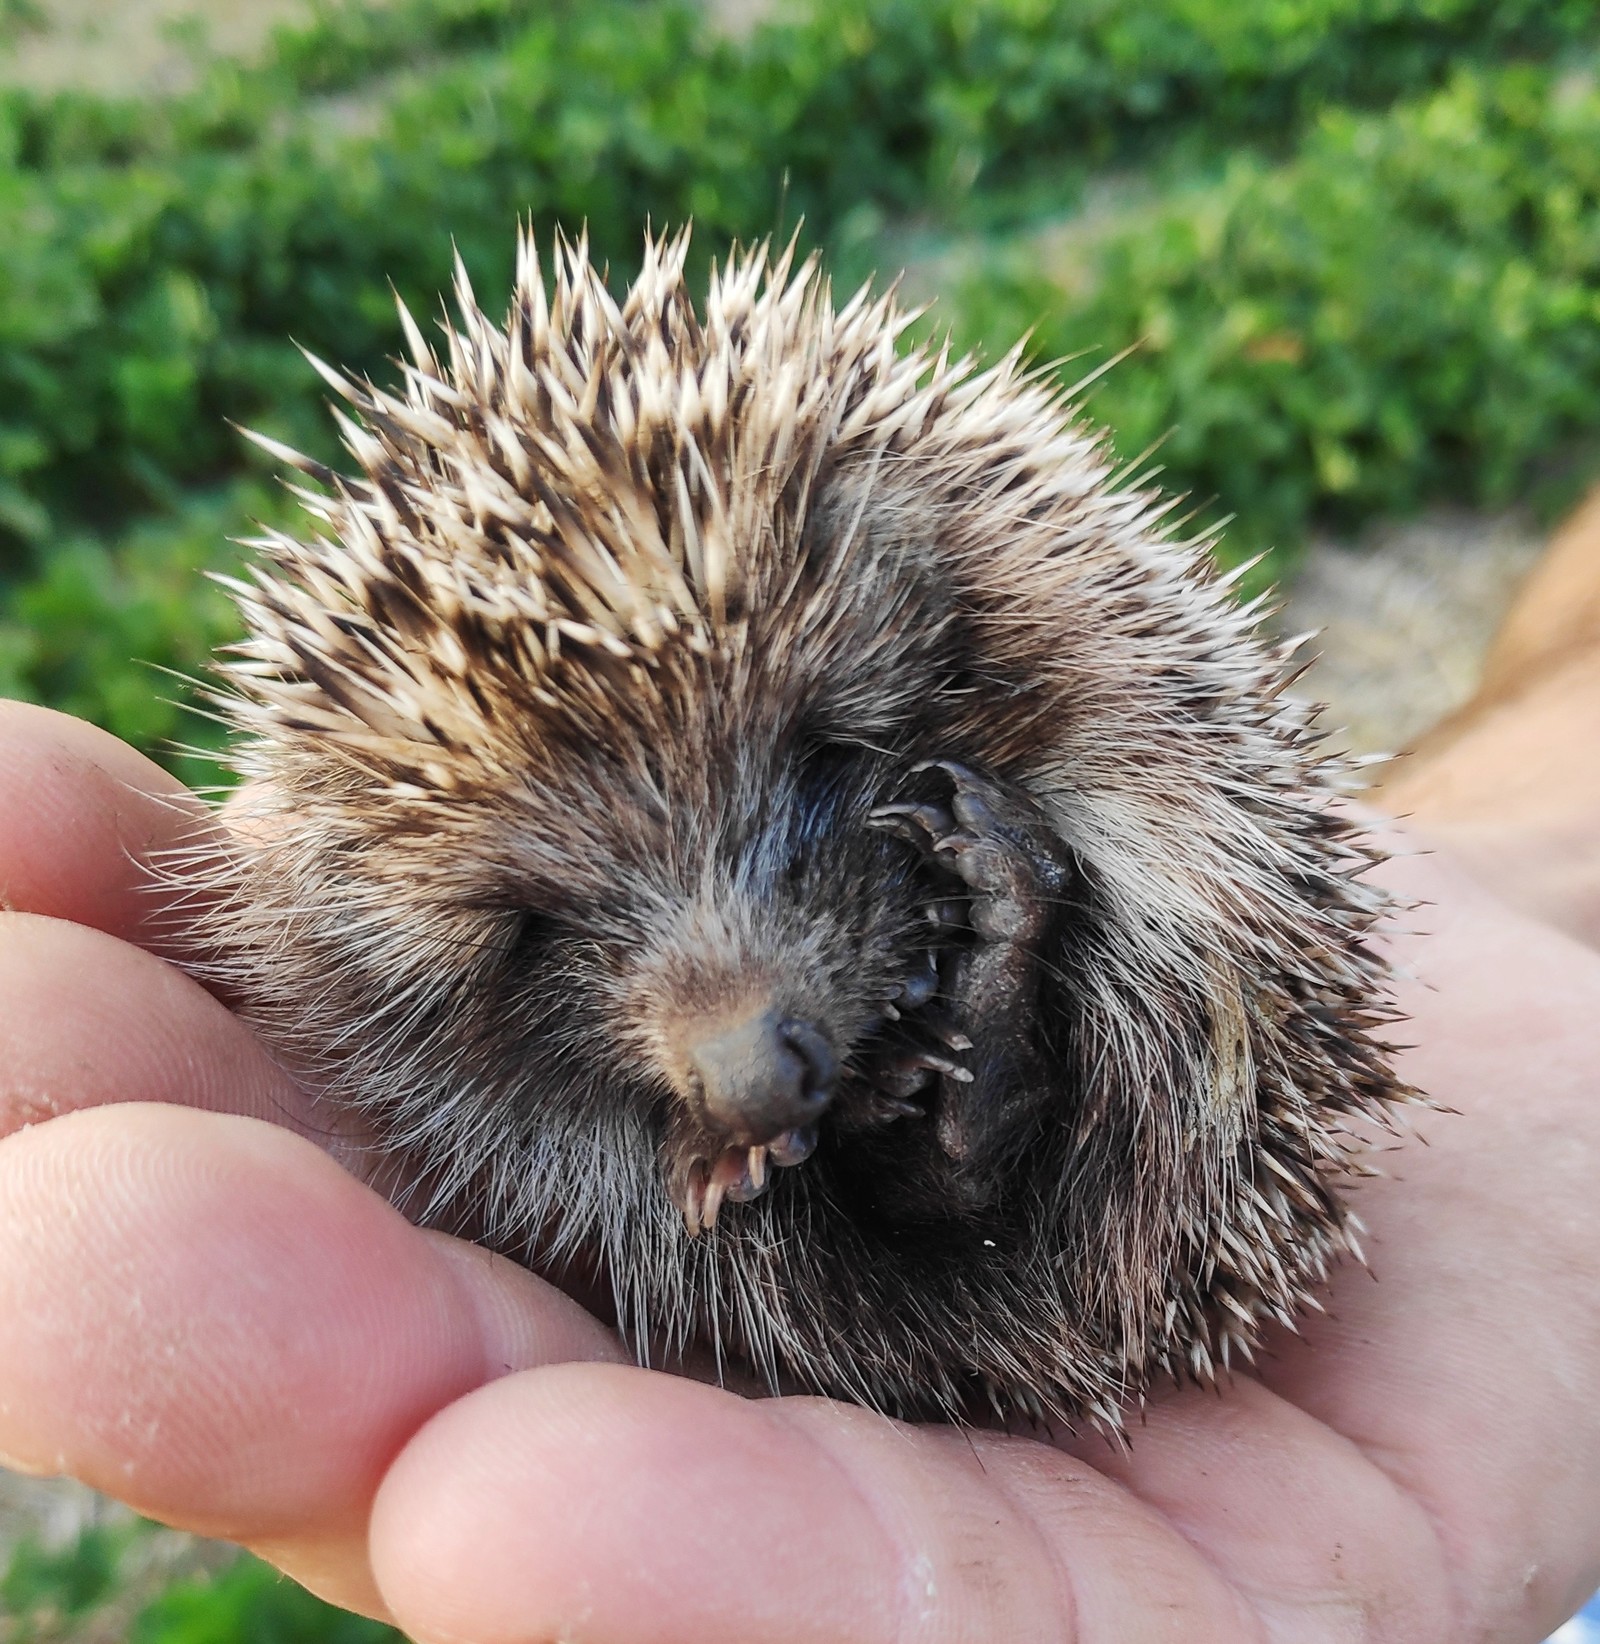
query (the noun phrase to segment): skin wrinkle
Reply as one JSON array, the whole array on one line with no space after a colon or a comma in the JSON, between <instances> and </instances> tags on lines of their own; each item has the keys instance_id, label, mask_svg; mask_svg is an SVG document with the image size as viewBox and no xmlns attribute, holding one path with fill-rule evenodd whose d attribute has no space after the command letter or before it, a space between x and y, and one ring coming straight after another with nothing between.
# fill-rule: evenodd
<instances>
[{"instance_id":1,"label":"skin wrinkle","mask_svg":"<svg viewBox=\"0 0 1600 1644\"><path fill-rule=\"evenodd\" d=\"M1079 1604L1068 1564L1058 1555L1031 1512L1025 1511L1011 1485L1009 1467L998 1467L991 1473L983 1464L981 1452L975 1447L975 1457L988 1485L1010 1508L1013 1516L1026 1530L1050 1574L1050 1584L1060 1625L1052 1630L1051 1638L1061 1644L1094 1644L1082 1637L1079 1627Z\"/></svg>"},{"instance_id":2,"label":"skin wrinkle","mask_svg":"<svg viewBox=\"0 0 1600 1644\"><path fill-rule=\"evenodd\" d=\"M1123 1481L1134 1494L1144 1500L1181 1534L1255 1609L1273 1643L1298 1644L1306 1638L1295 1615L1276 1624L1261 1607L1261 1595L1252 1596L1253 1584L1228 1568L1228 1561L1204 1530L1192 1523L1192 1515L1162 1498L1162 1491L1142 1490L1136 1478ZM1436 1566L1433 1587L1450 1595L1450 1617L1458 1607L1445 1575L1442 1545L1429 1513L1352 1441L1324 1423L1315 1423L1316 1431L1309 1435L1324 1449L1338 1449L1381 1480L1387 1493L1412 1508L1425 1533ZM1390 1601L1385 1594L1364 1597L1357 1592L1353 1600L1329 1588L1326 1600L1294 1598L1278 1601L1294 1605L1296 1611L1314 1615L1328 1609L1381 1623L1387 1620ZM1313 1419L1248 1378L1240 1379L1298 1425ZM1408 1550L1402 1590L1417 1587L1416 1549ZM1364 1627L1352 1637L1383 1639L1385 1631L1374 1633ZM1442 1617L1437 1636L1444 1639L1456 1636ZM1213 1434L1203 1435L1208 1443Z\"/></svg>"},{"instance_id":3,"label":"skin wrinkle","mask_svg":"<svg viewBox=\"0 0 1600 1644\"><path fill-rule=\"evenodd\" d=\"M1447 1556L1446 1549L1451 1539L1444 1518L1426 1492L1417 1489L1408 1482L1407 1474L1415 1469L1402 1465L1403 1450L1371 1436L1359 1438L1345 1426L1325 1418L1316 1418L1327 1431L1349 1446L1366 1463L1385 1478L1397 1498L1413 1507L1427 1527L1436 1566L1435 1583L1446 1597L1446 1624L1441 1630L1442 1638L1458 1637L1465 1612L1465 1596L1462 1577L1456 1561Z\"/></svg>"},{"instance_id":4,"label":"skin wrinkle","mask_svg":"<svg viewBox=\"0 0 1600 1644\"><path fill-rule=\"evenodd\" d=\"M1030 1541L1042 1542L1038 1525L1030 1520L1016 1521L1016 1503L1000 1482L1011 1459L1006 1452L1011 1444L1032 1441L1003 1439L977 1431L953 1433L937 1428L908 1428L888 1424L870 1429L882 1439L903 1438L908 1441L907 1459L916 1466L921 1444L931 1444L942 1470L963 1473L980 1494L993 1494L1012 1516L1011 1532L1025 1534ZM825 1448L848 1474L853 1474L854 1451L847 1432L869 1416L845 1407L832 1409L820 1401L807 1401L797 1410L777 1406L778 1413L791 1421L817 1417ZM1045 1584L1054 1598L1048 1632L1038 1635L1051 1644L1078 1639L1072 1595L1059 1589L1052 1555L1044 1564L1052 1578ZM912 1556L895 1590L904 1596L915 1583L914 1567L922 1555ZM867 1494L877 1520L883 1524L882 1489ZM987 1630L976 1633L963 1632L956 1636L982 1642L990 1636ZM906 1537L885 1528L907 1554ZM896 1639L912 1637L899 1625L893 1635ZM985 1464L985 1455L992 1455L999 1464L995 1469ZM856 1493L862 1495L863 1486L855 1479ZM953 1493L965 1502L962 1487ZM987 1514L973 1511L972 1516L987 1518ZM1010 1543L1011 1536L996 1538ZM943 1638L942 1632L926 1636Z\"/></svg>"},{"instance_id":5,"label":"skin wrinkle","mask_svg":"<svg viewBox=\"0 0 1600 1644\"><path fill-rule=\"evenodd\" d=\"M828 1460L834 1472L848 1485L851 1494L890 1545L896 1549L896 1575L892 1585L895 1599L894 1637L910 1644L926 1636L927 1609L915 1617L917 1631L915 1635L905 1632L913 1590L918 1580L917 1567L926 1555L912 1555L903 1530L892 1529L881 1507L881 1491L869 1490L849 1462L849 1449L828 1443L816 1420L807 1419L826 1407L822 1401L776 1401L770 1408L770 1418L804 1437L809 1445ZM881 1417L885 1431L902 1432L901 1425Z\"/></svg>"},{"instance_id":6,"label":"skin wrinkle","mask_svg":"<svg viewBox=\"0 0 1600 1644\"><path fill-rule=\"evenodd\" d=\"M1206 1570L1249 1618L1259 1638L1275 1642L1281 1638L1301 1644L1303 1634L1284 1634L1262 1610L1262 1594L1253 1590L1206 1535L1195 1531L1164 1497L1167 1493L1134 1476L1140 1454L1140 1435L1131 1435L1129 1447L1108 1465L1110 1480L1155 1517L1165 1533L1175 1536L1202 1561ZM1182 1412L1173 1412L1175 1419L1187 1420L1192 1411L1194 1391L1180 1395L1185 1401ZM1144 1425L1148 1433L1151 1417L1161 1418L1162 1405L1156 1401L1146 1411ZM1082 1439L1066 1440L1066 1453L1077 1459ZM1251 1378L1235 1375L1228 1383L1229 1391ZM1205 1391L1220 1400L1229 1396L1221 1387ZM1158 1429L1149 1442L1160 1443L1163 1435ZM1208 1468L1197 1468L1202 1477Z\"/></svg>"},{"instance_id":7,"label":"skin wrinkle","mask_svg":"<svg viewBox=\"0 0 1600 1644\"><path fill-rule=\"evenodd\" d=\"M1210 1563L1205 1554L1179 1527L1163 1519L1156 1509L1135 1492L1129 1491L1130 1497L1155 1518L1162 1534L1182 1544L1199 1562L1204 1573L1228 1599L1231 1612L1224 1626L1215 1629L1214 1637L1246 1644L1240 1632L1241 1625L1248 1626L1250 1639L1262 1644L1266 1637L1266 1627L1263 1618L1226 1569ZM1107 1634L1108 1644L1121 1644L1114 1631Z\"/></svg>"},{"instance_id":8,"label":"skin wrinkle","mask_svg":"<svg viewBox=\"0 0 1600 1644\"><path fill-rule=\"evenodd\" d=\"M1371 1467L1385 1477L1398 1498L1412 1506L1427 1528L1434 1563L1433 1587L1444 1595L1445 1607L1439 1630L1440 1639L1453 1639L1463 1636L1465 1624L1465 1596L1455 1566L1446 1555L1447 1533L1441 1518L1425 1496L1407 1487L1393 1464L1386 1464L1382 1447L1362 1444L1330 1426L1329 1430L1349 1444Z\"/></svg>"},{"instance_id":9,"label":"skin wrinkle","mask_svg":"<svg viewBox=\"0 0 1600 1644\"><path fill-rule=\"evenodd\" d=\"M1062 1638L1074 1644L1097 1644L1092 1635L1080 1633L1079 1623L1083 1612L1078 1583L1075 1579L1069 1562L1055 1547L1038 1523L1036 1512L1023 1509L1014 1472L1009 1468L996 1468L994 1486L1032 1528L1034 1538L1047 1562L1061 1615L1070 1618L1070 1631L1063 1632Z\"/></svg>"}]
</instances>

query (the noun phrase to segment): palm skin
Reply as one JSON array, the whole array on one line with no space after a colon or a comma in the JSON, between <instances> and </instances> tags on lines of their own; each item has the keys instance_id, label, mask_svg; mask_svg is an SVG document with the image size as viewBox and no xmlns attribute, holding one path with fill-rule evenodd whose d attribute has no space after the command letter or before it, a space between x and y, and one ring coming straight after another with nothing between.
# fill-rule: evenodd
<instances>
[{"instance_id":1,"label":"palm skin","mask_svg":"<svg viewBox=\"0 0 1600 1644\"><path fill-rule=\"evenodd\" d=\"M1436 858L1401 856L1384 871L1428 936L1396 938L1410 1042L1401 1071L1453 1112L1425 1113L1359 1193L1373 1272L1341 1271L1328 1309L1224 1390L1165 1393L1134 1426L1131 1448L898 1424L819 1399L747 1400L704 1384L632 1368L607 1330L549 1285L473 1247L413 1228L339 1164L340 1142L221 1004L162 959L163 924L137 866L197 813L166 776L100 732L38 709L0 705L0 1456L22 1470L70 1473L166 1521L244 1542L338 1603L391 1618L423 1644L957 1644L1220 1644L1538 1640L1600 1581L1600 953L1503 908Z\"/></svg>"}]
</instances>

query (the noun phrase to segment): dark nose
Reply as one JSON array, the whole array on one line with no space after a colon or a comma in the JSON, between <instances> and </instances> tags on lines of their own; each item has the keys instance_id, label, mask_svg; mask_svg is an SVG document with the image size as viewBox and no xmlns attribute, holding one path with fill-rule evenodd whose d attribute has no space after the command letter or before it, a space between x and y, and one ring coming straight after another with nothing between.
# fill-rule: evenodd
<instances>
[{"instance_id":1,"label":"dark nose","mask_svg":"<svg viewBox=\"0 0 1600 1644\"><path fill-rule=\"evenodd\" d=\"M812 1024L769 1010L748 1017L691 1047L690 1061L701 1083L708 1116L733 1134L756 1143L767 1141L783 1132L815 1123L831 1101L836 1059L827 1039Z\"/></svg>"}]
</instances>

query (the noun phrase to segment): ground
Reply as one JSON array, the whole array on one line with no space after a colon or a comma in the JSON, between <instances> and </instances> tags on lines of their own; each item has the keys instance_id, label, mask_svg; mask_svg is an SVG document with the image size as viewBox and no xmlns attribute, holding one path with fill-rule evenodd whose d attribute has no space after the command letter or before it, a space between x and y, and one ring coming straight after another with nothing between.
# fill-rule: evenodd
<instances>
[{"instance_id":1,"label":"ground","mask_svg":"<svg viewBox=\"0 0 1600 1644\"><path fill-rule=\"evenodd\" d=\"M0 32L0 79L51 88L80 87L106 92L129 91L141 94L177 89L192 74L185 36L196 29L218 50L245 55L258 48L275 25L308 15L311 0L93 0L12 0L9 42ZM7 30L7 6L0 0L0 30Z\"/></svg>"}]
</instances>

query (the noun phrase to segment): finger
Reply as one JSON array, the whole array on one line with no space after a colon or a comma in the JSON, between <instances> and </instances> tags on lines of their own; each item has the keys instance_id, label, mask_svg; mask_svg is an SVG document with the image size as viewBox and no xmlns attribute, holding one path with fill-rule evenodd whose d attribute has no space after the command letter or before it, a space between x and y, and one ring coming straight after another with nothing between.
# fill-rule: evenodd
<instances>
[{"instance_id":1,"label":"finger","mask_svg":"<svg viewBox=\"0 0 1600 1644\"><path fill-rule=\"evenodd\" d=\"M21 1471L66 1472L165 1522L263 1548L341 1603L380 1612L367 1572L363 1537L373 1490L391 1459L428 1417L463 1393L511 1370L570 1357L616 1357L615 1339L570 1300L509 1263L417 1230L309 1144L272 1125L173 1107L121 1105L73 1114L0 1141L0 1455Z\"/></svg>"},{"instance_id":2,"label":"finger","mask_svg":"<svg viewBox=\"0 0 1600 1644\"><path fill-rule=\"evenodd\" d=\"M112 736L84 722L31 704L0 701L0 908L46 915L88 925L160 952L171 952L182 930L183 894L160 886L148 870L160 853L184 844L202 848L212 828L205 805L166 772Z\"/></svg>"},{"instance_id":3,"label":"finger","mask_svg":"<svg viewBox=\"0 0 1600 1644\"><path fill-rule=\"evenodd\" d=\"M1238 1643L1251 1637L1247 1616L1179 1535L1083 1463L1031 1440L910 1428L850 1407L817 1400L749 1401L694 1383L623 1367L567 1366L512 1377L450 1405L403 1452L380 1489L370 1531L374 1573L391 1613L420 1643L529 1644L556 1637L578 1644L749 1644L994 1644Z\"/></svg>"},{"instance_id":4,"label":"finger","mask_svg":"<svg viewBox=\"0 0 1600 1644\"><path fill-rule=\"evenodd\" d=\"M79 1109L117 1102L168 1102L273 1120L336 1146L336 1140L308 1097L273 1061L249 1031L204 989L163 960L95 929L28 914L0 914L0 1135ZM348 1147L352 1169L364 1162Z\"/></svg>"},{"instance_id":5,"label":"finger","mask_svg":"<svg viewBox=\"0 0 1600 1644\"><path fill-rule=\"evenodd\" d=\"M1424 748L1392 765L1377 800L1414 821L1506 902L1593 945L1600 942L1600 761L1590 752L1600 744L1600 652L1588 648L1509 699L1474 701L1460 722L1446 725L1444 745Z\"/></svg>"}]
</instances>

